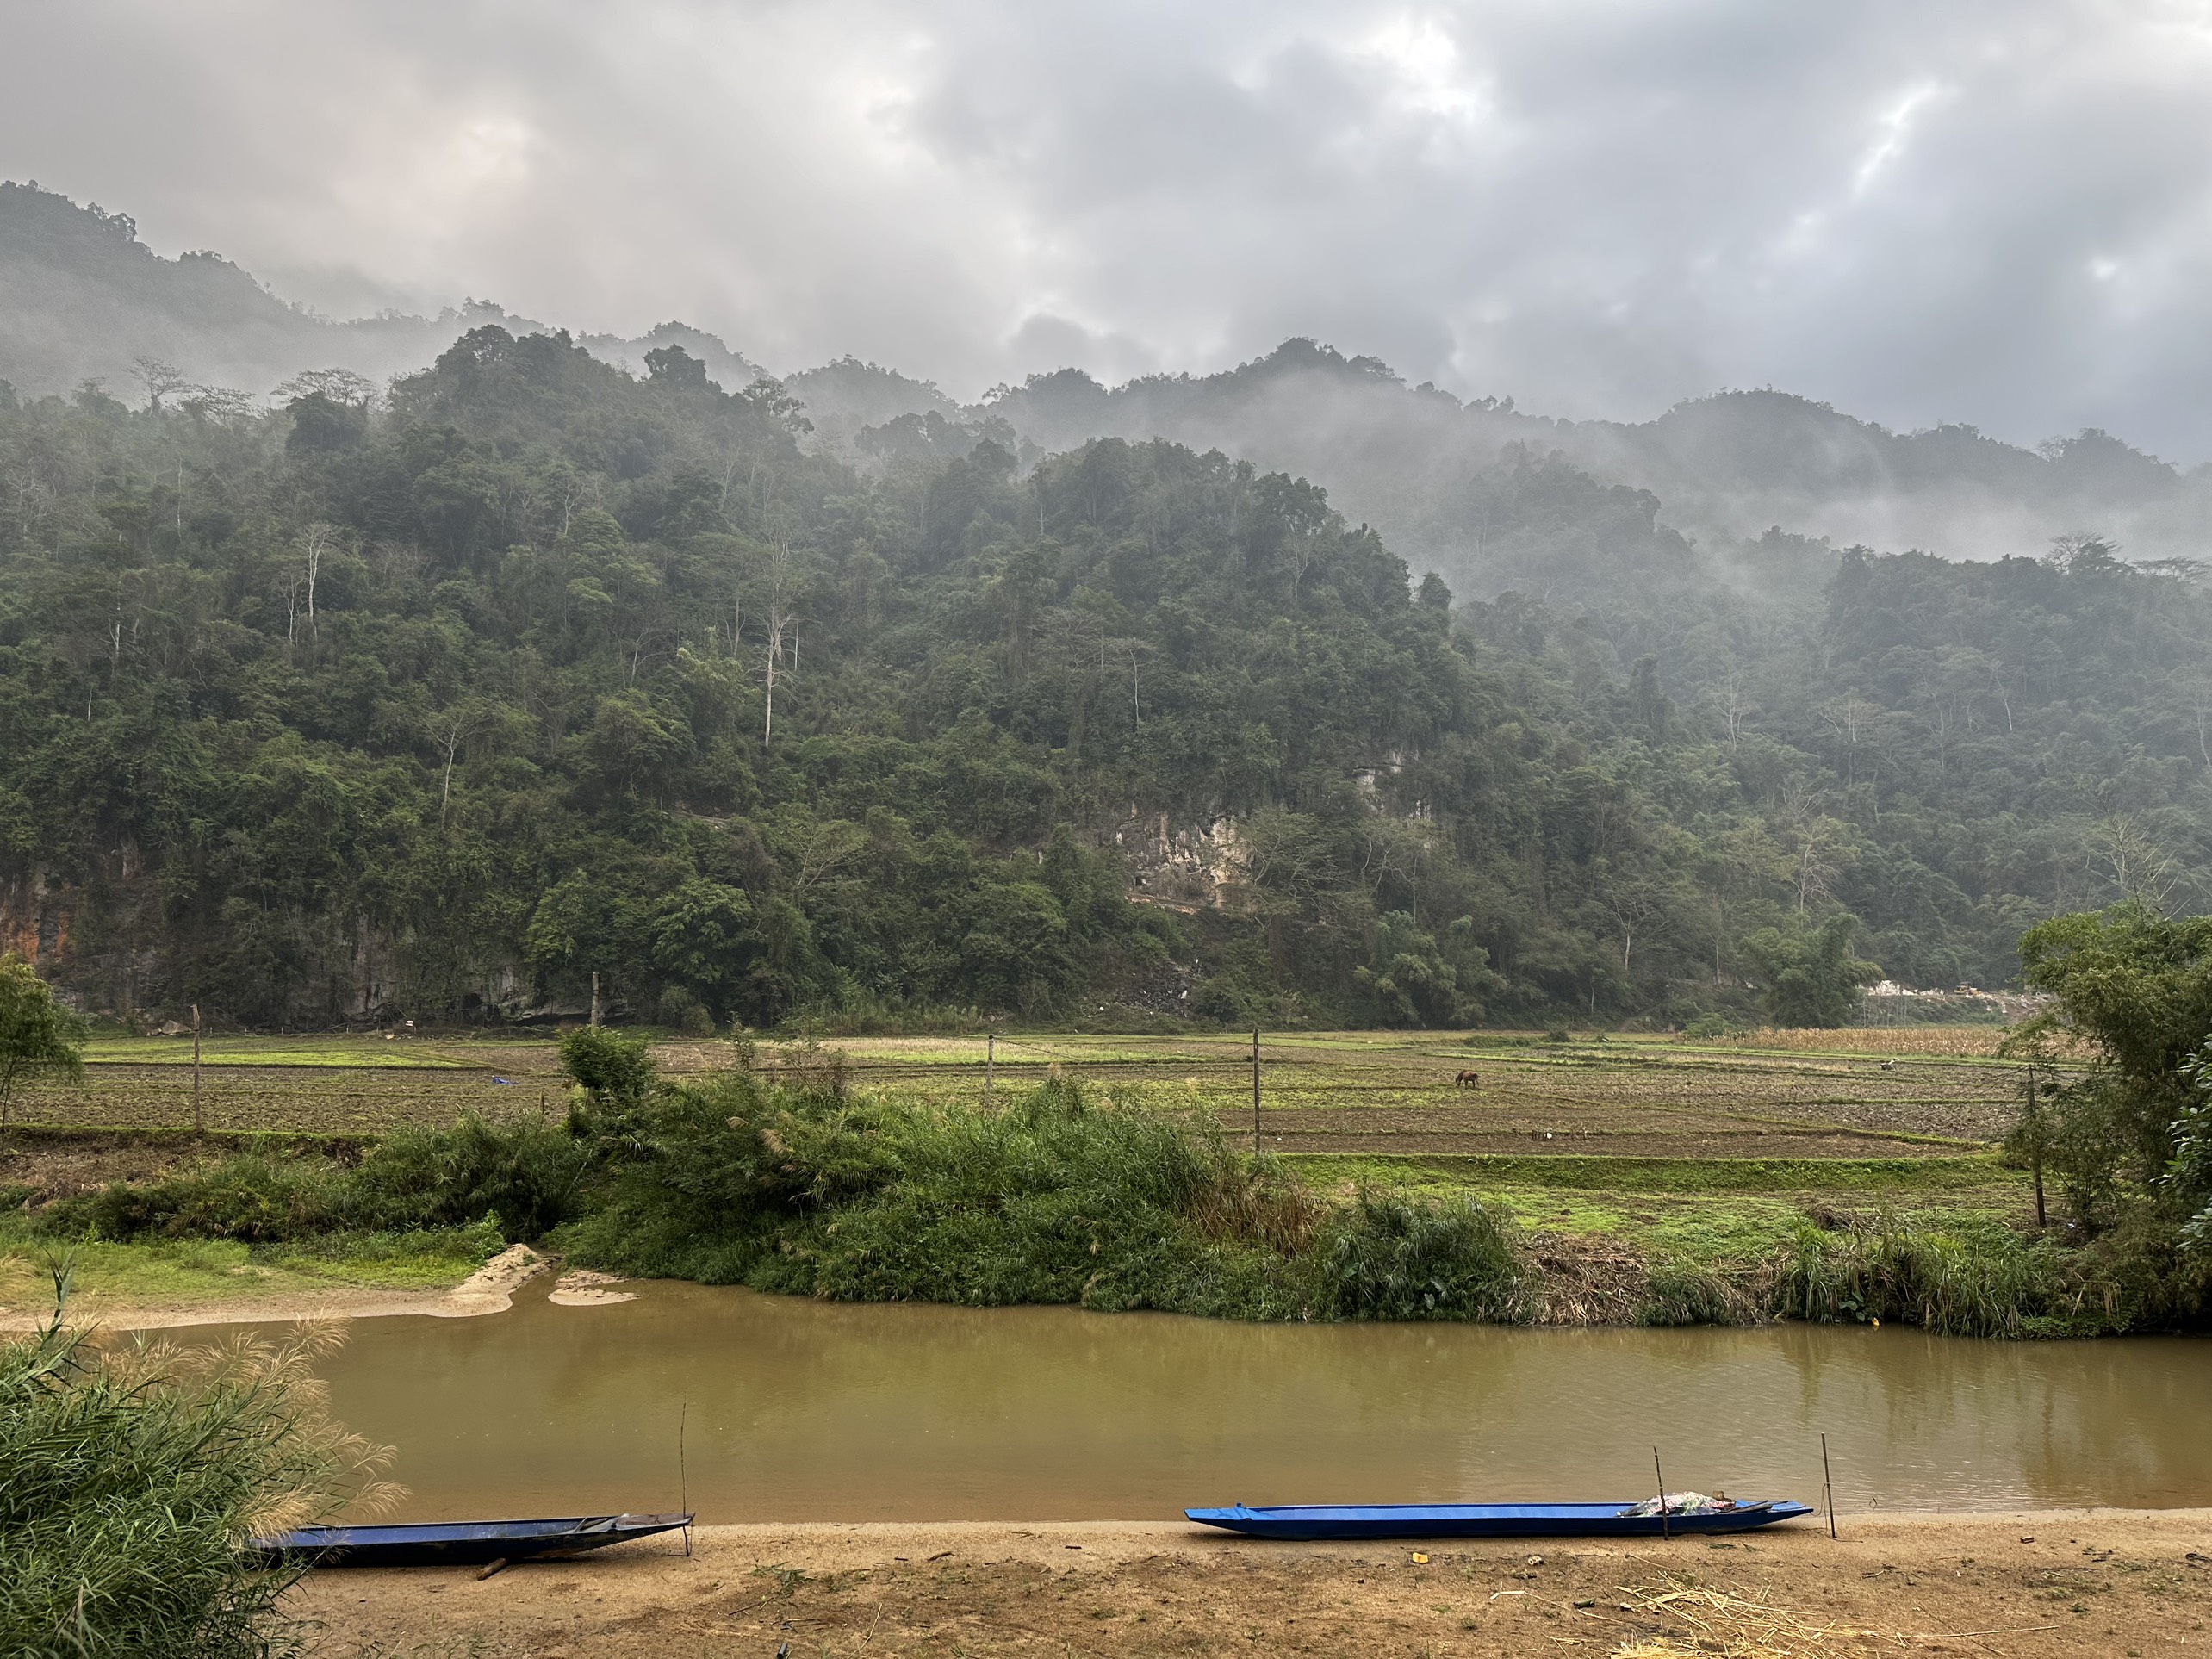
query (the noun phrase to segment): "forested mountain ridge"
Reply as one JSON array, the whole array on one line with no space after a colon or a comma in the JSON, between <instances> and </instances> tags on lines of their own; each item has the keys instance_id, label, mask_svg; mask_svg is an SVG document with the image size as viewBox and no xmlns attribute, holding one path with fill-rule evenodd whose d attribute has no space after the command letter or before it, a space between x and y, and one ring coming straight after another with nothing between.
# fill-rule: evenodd
<instances>
[{"instance_id":1,"label":"forested mountain ridge","mask_svg":"<svg viewBox=\"0 0 2212 1659\"><path fill-rule=\"evenodd\" d=\"M205 382L258 394L301 370L335 364L379 377L420 365L471 320L380 317L341 325L279 300L236 265L211 252L189 252L166 260L146 247L128 214L79 207L66 197L31 185L0 180L0 378L24 395L65 392L88 378L139 391L140 358L172 370L157 395L199 389Z\"/></svg>"},{"instance_id":2,"label":"forested mountain ridge","mask_svg":"<svg viewBox=\"0 0 2212 1659\"><path fill-rule=\"evenodd\" d=\"M1128 905L1103 822L1250 801L1276 775L1356 798L1352 766L1441 741L1481 700L1450 641L1440 593L1417 604L1402 566L1302 485L1168 449L1100 448L1022 480L988 450L923 480L874 488L795 445L786 400L724 394L679 350L638 383L561 339L482 329L394 392L388 413L311 392L276 418L129 410L96 393L0 417L17 494L5 566L3 821L11 932L94 1003L122 1010L202 1002L248 1023L326 1022L580 998L593 972L636 1014L772 1020L798 1008L965 1003L1042 1014L1180 971L1195 944L1168 913ZM1196 537L1236 549L1235 559L1190 556Z\"/></svg>"},{"instance_id":3,"label":"forested mountain ridge","mask_svg":"<svg viewBox=\"0 0 2212 1659\"><path fill-rule=\"evenodd\" d=\"M339 368L376 380L419 370L467 329L489 324L519 333L546 332L546 326L473 299L431 318L392 312L337 321L283 300L245 270L214 252L189 252L165 259L140 241L134 220L25 183L0 180L0 382L23 397L69 394L88 379L131 398L250 405L303 371ZM683 346L730 384L747 384L761 371L711 335L671 322L634 339L606 333L585 337L593 353L642 374L645 352L670 344Z\"/></svg>"},{"instance_id":4,"label":"forested mountain ridge","mask_svg":"<svg viewBox=\"0 0 2212 1659\"><path fill-rule=\"evenodd\" d=\"M582 1004L593 972L624 1013L670 1022L916 1017L947 1006L1108 1022L1160 1014L1270 1023L1743 1015L1816 960L1850 979L1849 914L1864 918L1858 953L1921 983L2007 979L2022 922L2151 886L2175 904L2207 849L2207 597L2191 571L2130 568L2095 543L1995 566L1845 554L1780 535L1728 550L1737 582L1706 581L1710 556L1656 522L1651 498L1521 453L1501 472L1525 554L1556 588L1459 606L1303 482L1164 443L1099 442L1028 467L972 432L849 465L808 445L797 401L772 382L726 392L680 347L656 349L641 381L566 339L485 326L378 399L338 376L269 415L197 404L133 410L96 390L0 412L0 873L9 935L91 1006L159 1014L192 1003L256 1026L489 1016Z\"/></svg>"},{"instance_id":5,"label":"forested mountain ridge","mask_svg":"<svg viewBox=\"0 0 2212 1659\"><path fill-rule=\"evenodd\" d=\"M2212 464L2184 471L2096 430L2024 450L1958 424L1900 434L1802 397L1768 389L1725 392L1688 401L1646 423L1554 419L1516 409L1512 397L1463 401L1428 384L1410 388L1381 361L1294 339L1265 357L1210 376L1154 375L1108 388L1078 370L1064 370L994 390L974 409L1047 450L1066 449L1095 436L1164 437L1202 449L1212 447L1326 482L1342 510L1375 523L1416 566L1438 569L1457 590L1487 597L1525 575L1492 547L1485 477L1516 455L1560 455L1578 469L1656 494L1669 525L1702 542L1741 540L1775 525L1813 537L1984 559L2039 549L2057 535L2095 531L2125 543L2135 557L2196 556L2212 544Z\"/></svg>"},{"instance_id":6,"label":"forested mountain ridge","mask_svg":"<svg viewBox=\"0 0 2212 1659\"><path fill-rule=\"evenodd\" d=\"M935 384L848 357L786 376L815 427L807 443L862 463L883 447L911 447L930 416L941 424L936 450L991 430L1009 446L1062 452L1098 436L1170 439L1314 479L1351 517L1373 524L1416 569L1437 569L1459 593L1487 598L1528 577L1496 533L1503 511L1483 482L1517 457L1562 456L1575 468L1654 495L1665 525L1707 546L1757 537L1771 525L1816 539L1985 559L2037 551L2059 535L2093 532L2118 542L2134 560L2200 556L2212 542L2212 464L2178 469L2095 430L2025 449L1954 423L1917 432L1891 432L1817 402L1769 389L1725 392L1686 402L1650 421L1561 420L1517 410L1511 397L1455 398L1430 386L1409 388L1380 361L1294 339L1264 357L1214 375L1148 375L1110 388L1070 368L995 389L966 408ZM159 258L137 241L132 221L31 186L0 185L0 376L25 395L67 394L88 376L142 398L145 366L170 370L181 394L260 395L305 370L343 366L376 378L421 367L466 328L492 322L520 335L546 327L478 301L432 319L391 314L336 324L285 303L215 254ZM760 376L759 366L705 331L667 322L641 337L580 336L593 353L642 375L647 351L679 345L733 389Z\"/></svg>"}]
</instances>

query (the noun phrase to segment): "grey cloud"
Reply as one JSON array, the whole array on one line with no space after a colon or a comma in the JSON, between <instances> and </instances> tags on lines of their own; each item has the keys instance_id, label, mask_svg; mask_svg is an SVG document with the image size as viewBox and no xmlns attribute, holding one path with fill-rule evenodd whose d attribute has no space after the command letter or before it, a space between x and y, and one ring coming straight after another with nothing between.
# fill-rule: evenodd
<instances>
[{"instance_id":1,"label":"grey cloud","mask_svg":"<svg viewBox=\"0 0 2212 1659\"><path fill-rule=\"evenodd\" d=\"M1963 0L1821 8L1723 0L1364 7L1291 0L1057 7L989 3L632 3L276 4L84 2L67 8L11 5L0 90L0 171L133 212L158 247L209 246L316 295L480 295L580 328L636 332L678 316L786 370L853 351L966 395L1069 360L1106 376L1223 366L1298 332L1385 357L1409 376L1568 415L1637 418L1722 385L1780 384L1903 428L1963 419L2016 440L2100 424L2182 461L2211 456L2212 21L2201 6Z\"/></svg>"}]
</instances>

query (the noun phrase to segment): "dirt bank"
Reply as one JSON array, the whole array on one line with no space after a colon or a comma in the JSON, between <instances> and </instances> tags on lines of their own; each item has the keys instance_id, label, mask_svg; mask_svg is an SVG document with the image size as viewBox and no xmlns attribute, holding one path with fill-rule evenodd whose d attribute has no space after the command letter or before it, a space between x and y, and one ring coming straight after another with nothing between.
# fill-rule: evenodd
<instances>
[{"instance_id":1,"label":"dirt bank","mask_svg":"<svg viewBox=\"0 0 2212 1659\"><path fill-rule=\"evenodd\" d=\"M320 1622L319 1654L376 1659L467 1654L481 1659L574 1659L684 1654L839 1654L1132 1656L1228 1652L1438 1656L1671 1650L1784 1656L1923 1651L2021 1656L2189 1653L2212 1648L2212 1511L2106 1511L1846 1519L1840 1543L1809 1522L1733 1543L1655 1542L1626 1550L1572 1539L1470 1545L1262 1545L1176 1524L890 1525L714 1527L696 1532L690 1560L674 1538L627 1546L595 1559L510 1569L482 1581L469 1570L329 1571L314 1576L289 1598L294 1612ZM1654 1600L1687 1584L1799 1616L1748 1615L1694 1595Z\"/></svg>"},{"instance_id":2,"label":"dirt bank","mask_svg":"<svg viewBox=\"0 0 2212 1659\"><path fill-rule=\"evenodd\" d=\"M514 1245L501 1252L460 1283L443 1290L419 1291L336 1286L312 1290L171 1302L103 1297L96 1294L79 1295L69 1302L72 1320L121 1330L148 1330L213 1324L283 1322L312 1320L420 1314L436 1317L469 1317L506 1311L516 1290L550 1264L527 1246ZM0 1303L0 1333L38 1329L51 1317L51 1299L16 1305Z\"/></svg>"}]
</instances>

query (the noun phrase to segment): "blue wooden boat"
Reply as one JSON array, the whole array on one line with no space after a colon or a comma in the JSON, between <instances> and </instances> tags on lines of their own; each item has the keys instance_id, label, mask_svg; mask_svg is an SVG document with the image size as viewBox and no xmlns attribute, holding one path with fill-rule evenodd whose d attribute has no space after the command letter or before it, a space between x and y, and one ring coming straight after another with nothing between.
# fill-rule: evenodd
<instances>
[{"instance_id":1,"label":"blue wooden boat","mask_svg":"<svg viewBox=\"0 0 2212 1659\"><path fill-rule=\"evenodd\" d=\"M1813 1513L1809 1507L1789 1501L1740 1501L1725 1509L1667 1515L1633 1513L1638 1501L1585 1504L1313 1506L1185 1509L1192 1521L1256 1537L1286 1540L1556 1537L1615 1537L1640 1538L1742 1532Z\"/></svg>"},{"instance_id":2,"label":"blue wooden boat","mask_svg":"<svg viewBox=\"0 0 2212 1659\"><path fill-rule=\"evenodd\" d=\"M694 1518L689 1513L657 1513L386 1525L314 1526L252 1542L251 1548L271 1562L305 1560L317 1566L386 1567L484 1564L569 1557L616 1544L688 1526Z\"/></svg>"}]
</instances>

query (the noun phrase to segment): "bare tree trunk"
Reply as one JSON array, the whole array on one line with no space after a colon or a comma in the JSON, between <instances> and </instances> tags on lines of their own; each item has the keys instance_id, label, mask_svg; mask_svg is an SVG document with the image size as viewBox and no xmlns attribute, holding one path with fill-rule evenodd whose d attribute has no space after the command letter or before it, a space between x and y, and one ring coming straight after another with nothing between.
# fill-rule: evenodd
<instances>
[{"instance_id":1,"label":"bare tree trunk","mask_svg":"<svg viewBox=\"0 0 2212 1659\"><path fill-rule=\"evenodd\" d=\"M763 734L764 749L772 743L774 711L778 663L782 643L780 612L771 609L765 673L766 702Z\"/></svg>"},{"instance_id":2,"label":"bare tree trunk","mask_svg":"<svg viewBox=\"0 0 2212 1659\"><path fill-rule=\"evenodd\" d=\"M774 699L779 674L789 642L795 639L797 618L786 603L791 573L791 553L787 545L780 542L774 547L767 575L765 679L767 699L763 731L764 749L772 743ZM796 668L794 649L792 668Z\"/></svg>"},{"instance_id":3,"label":"bare tree trunk","mask_svg":"<svg viewBox=\"0 0 2212 1659\"><path fill-rule=\"evenodd\" d=\"M457 731L449 734L442 782L440 821L442 830L446 824L450 800L450 781L460 738Z\"/></svg>"}]
</instances>

